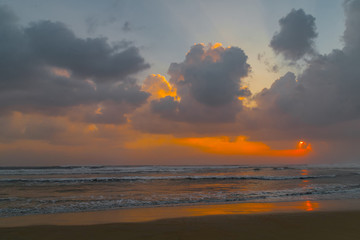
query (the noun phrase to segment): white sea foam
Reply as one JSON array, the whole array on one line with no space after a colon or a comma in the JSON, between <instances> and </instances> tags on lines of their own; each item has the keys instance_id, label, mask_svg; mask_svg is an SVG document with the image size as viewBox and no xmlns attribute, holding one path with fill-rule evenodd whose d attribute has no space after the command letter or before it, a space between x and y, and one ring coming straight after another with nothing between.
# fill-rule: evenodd
<instances>
[{"instance_id":1,"label":"white sea foam","mask_svg":"<svg viewBox=\"0 0 360 240\"><path fill-rule=\"evenodd\" d=\"M89 182L109 182L132 181L143 181L166 180L282 180L303 179L326 178L333 178L337 175L331 175L297 176L253 176L219 175L196 175L194 176L186 175L184 176L136 176L114 177L101 177L79 178L23 178L8 178L0 179L0 182L16 182L39 183L52 183Z\"/></svg>"},{"instance_id":2,"label":"white sea foam","mask_svg":"<svg viewBox=\"0 0 360 240\"><path fill-rule=\"evenodd\" d=\"M114 198L110 199L103 196L91 196L85 201L82 196L65 197L58 199L48 199L44 200L34 199L27 204L23 204L19 207L11 208L4 208L0 209L0 217L33 214L44 214L51 213L74 212L113 209L133 207L154 206L162 206L207 203L238 202L251 201L260 201L265 202L289 200L297 200L301 199L306 200L334 199L339 199L343 198L344 194L350 194L350 198L360 198L360 184L346 185L339 184L335 185L328 184L324 185L316 185L312 185L306 188L298 188L282 190L262 191L212 192L195 192L184 194L153 194L141 199L136 199L126 198L118 199ZM22 199L11 199L14 201Z\"/></svg>"},{"instance_id":3,"label":"white sea foam","mask_svg":"<svg viewBox=\"0 0 360 240\"><path fill-rule=\"evenodd\" d=\"M129 173L141 173L170 172L174 173L177 172L181 173L186 172L217 170L236 169L242 168L246 169L251 167L248 166L61 166L57 167L27 167L23 168L19 167L0 167L0 175L61 175L65 174L69 175L74 174L106 174Z\"/></svg>"}]
</instances>

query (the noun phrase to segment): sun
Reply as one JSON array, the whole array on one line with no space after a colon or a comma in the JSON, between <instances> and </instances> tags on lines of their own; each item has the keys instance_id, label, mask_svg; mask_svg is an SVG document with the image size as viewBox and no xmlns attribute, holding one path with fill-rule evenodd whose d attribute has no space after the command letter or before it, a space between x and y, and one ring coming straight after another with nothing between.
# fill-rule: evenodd
<instances>
[{"instance_id":1,"label":"sun","mask_svg":"<svg viewBox=\"0 0 360 240\"><path fill-rule=\"evenodd\" d=\"M311 144L302 140L300 140L297 145L297 149L311 150L312 148L311 149Z\"/></svg>"}]
</instances>

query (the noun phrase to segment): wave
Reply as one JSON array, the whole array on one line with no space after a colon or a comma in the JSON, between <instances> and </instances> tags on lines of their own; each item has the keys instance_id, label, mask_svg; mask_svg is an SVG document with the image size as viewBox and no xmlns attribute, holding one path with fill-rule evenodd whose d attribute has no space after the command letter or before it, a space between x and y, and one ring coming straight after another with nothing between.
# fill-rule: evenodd
<instances>
[{"instance_id":1,"label":"wave","mask_svg":"<svg viewBox=\"0 0 360 240\"><path fill-rule=\"evenodd\" d=\"M266 202L281 201L302 200L342 199L344 198L351 199L355 199L360 197L360 184L348 185L343 185L339 184L333 185L329 184L327 185L314 185L307 188L300 188L268 191L228 192L216 192L218 193L203 192L168 195L160 195L156 194L147 196L141 199L125 198L104 199L103 196L91 196L87 199L84 199L83 196L74 196L66 198L48 199L34 199L10 198L3 198L2 201L14 202L19 201L18 207L7 207L0 209L0 216L4 217L21 215L36 214L42 214L68 212L75 212L114 209L134 207L170 206L179 205L216 203L257 201Z\"/></svg>"},{"instance_id":2,"label":"wave","mask_svg":"<svg viewBox=\"0 0 360 240\"><path fill-rule=\"evenodd\" d=\"M295 176L254 176L214 175L198 175L196 176L136 176L114 177L100 177L78 178L44 178L28 179L20 178L4 179L0 179L0 182L7 183L23 182L26 183L68 183L75 182L73 183L90 182L110 182L133 181L143 181L166 180L290 180L303 179L326 178L335 178L337 175L333 175Z\"/></svg>"},{"instance_id":3,"label":"wave","mask_svg":"<svg viewBox=\"0 0 360 240\"><path fill-rule=\"evenodd\" d=\"M182 173L187 172L197 172L216 171L236 169L243 169L254 168L249 166L240 166L231 165L227 166L67 166L45 167L0 167L0 175L60 175L67 174L65 175L80 174L108 174L131 173L154 173L161 172L159 173L168 172L174 173L178 172Z\"/></svg>"},{"instance_id":4,"label":"wave","mask_svg":"<svg viewBox=\"0 0 360 240\"><path fill-rule=\"evenodd\" d=\"M334 165L265 165L261 166L253 165L223 165L201 166L202 165L194 166L154 166L150 165L140 166L110 166L106 165L80 166L63 166L41 167L0 167L0 176L5 175L80 175L91 174L96 175L104 174L145 173L189 173L212 172L247 171L251 170L255 171L266 170L274 171L283 170L287 171L307 169L324 170L340 170L347 171L351 170L359 173L360 168L360 164L340 164Z\"/></svg>"}]
</instances>

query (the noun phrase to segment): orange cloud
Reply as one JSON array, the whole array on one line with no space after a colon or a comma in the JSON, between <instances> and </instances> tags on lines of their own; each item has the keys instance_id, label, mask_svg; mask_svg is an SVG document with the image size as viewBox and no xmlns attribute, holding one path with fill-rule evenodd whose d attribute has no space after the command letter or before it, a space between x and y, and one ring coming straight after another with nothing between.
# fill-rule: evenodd
<instances>
[{"instance_id":1,"label":"orange cloud","mask_svg":"<svg viewBox=\"0 0 360 240\"><path fill-rule=\"evenodd\" d=\"M308 147L304 148L277 150L272 149L264 143L260 142L255 142L247 141L246 137L242 136L238 137L232 141L229 137L222 136L220 137L215 137L193 138L187 138L175 139L174 142L181 145L185 145L200 149L205 152L217 154L230 155L242 155L265 156L301 156L305 155L311 151L311 147L310 144L307 144Z\"/></svg>"},{"instance_id":2,"label":"orange cloud","mask_svg":"<svg viewBox=\"0 0 360 240\"><path fill-rule=\"evenodd\" d=\"M166 79L165 77L159 74L150 74L145 80L142 86L142 90L151 93L151 98L154 99L165 98L163 97L170 96L175 97L175 100L176 99L180 98L177 96L176 88L170 85L170 84Z\"/></svg>"},{"instance_id":3,"label":"orange cloud","mask_svg":"<svg viewBox=\"0 0 360 240\"><path fill-rule=\"evenodd\" d=\"M221 55L225 49L222 45L221 43L216 43L214 44L208 44L208 50L202 55L202 59L208 58L212 59L213 62L216 62L220 60L221 59Z\"/></svg>"},{"instance_id":4,"label":"orange cloud","mask_svg":"<svg viewBox=\"0 0 360 240\"><path fill-rule=\"evenodd\" d=\"M232 138L226 136L216 137L204 137L182 138L175 138L169 135L157 135L147 134L136 140L135 141L126 143L125 146L128 149L142 149L161 148L165 146L184 146L200 150L206 153L221 155L232 155L253 156L276 157L290 157L305 156L312 150L310 144L306 145L310 147L303 148L287 149L277 150L279 149L271 149L269 146L262 142L256 142L248 141L246 136L240 136L232 139Z\"/></svg>"},{"instance_id":5,"label":"orange cloud","mask_svg":"<svg viewBox=\"0 0 360 240\"><path fill-rule=\"evenodd\" d=\"M211 48L211 49L215 49L223 46L222 45L221 43L216 43L212 45Z\"/></svg>"},{"instance_id":6,"label":"orange cloud","mask_svg":"<svg viewBox=\"0 0 360 240\"><path fill-rule=\"evenodd\" d=\"M170 143L173 141L173 137L172 137L169 135L159 135L145 134L138 138L137 140L125 143L125 148L134 150L141 149L149 149L157 147L161 147Z\"/></svg>"},{"instance_id":7,"label":"orange cloud","mask_svg":"<svg viewBox=\"0 0 360 240\"><path fill-rule=\"evenodd\" d=\"M87 131L91 132L96 131L98 131L98 127L94 124L89 124L87 128Z\"/></svg>"},{"instance_id":8,"label":"orange cloud","mask_svg":"<svg viewBox=\"0 0 360 240\"><path fill-rule=\"evenodd\" d=\"M63 77L70 78L71 74L68 70L61 68L55 67L51 67L51 71L54 75Z\"/></svg>"}]
</instances>

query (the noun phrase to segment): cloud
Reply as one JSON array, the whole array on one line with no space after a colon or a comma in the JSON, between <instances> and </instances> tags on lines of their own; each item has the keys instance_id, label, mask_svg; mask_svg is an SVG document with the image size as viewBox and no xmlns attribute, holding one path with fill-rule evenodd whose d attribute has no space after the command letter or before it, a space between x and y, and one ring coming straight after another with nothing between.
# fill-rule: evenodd
<instances>
[{"instance_id":1,"label":"cloud","mask_svg":"<svg viewBox=\"0 0 360 240\"><path fill-rule=\"evenodd\" d=\"M251 94L249 90L243 86L242 79L247 76L250 71L250 67L247 63L247 57L241 48L233 47L225 48L218 44L206 46L202 44L195 44L187 54L184 62L171 64L168 73L171 76L169 82L176 89L178 98L171 96L153 100L151 103L151 108L153 112L163 117L177 121L192 122L226 122L233 121L236 115L242 108L242 102L241 98L247 97Z\"/></svg>"},{"instance_id":2,"label":"cloud","mask_svg":"<svg viewBox=\"0 0 360 240\"><path fill-rule=\"evenodd\" d=\"M360 46L360 34L358 30L358 28L360 25L360 2L355 0L346 0L344 3L344 7L346 16L346 20L345 25L346 27L343 38L345 43L344 51L349 54L354 54L359 55Z\"/></svg>"},{"instance_id":3,"label":"cloud","mask_svg":"<svg viewBox=\"0 0 360 240\"><path fill-rule=\"evenodd\" d=\"M255 98L260 106L266 109L275 108L291 116L304 124L317 125L331 124L360 118L360 95L357 93L360 88L360 80L359 82L360 71L358 67L360 60L360 44L353 39L358 39L359 35L358 30L360 27L360 5L358 1L348 1L345 3L346 17L346 29L344 35L345 45L343 49L335 49L331 53L324 55L318 55L308 61L308 65L295 81L295 74L288 73L273 84L270 89L264 91Z\"/></svg>"},{"instance_id":4,"label":"cloud","mask_svg":"<svg viewBox=\"0 0 360 240\"><path fill-rule=\"evenodd\" d=\"M253 142L249 141L243 136L235 137L234 139L224 136L218 137L192 138L185 138L175 139L175 143L182 145L185 145L197 148L205 152L224 155L263 156L290 157L303 156L307 154L311 151L311 146L304 142L300 142L296 149L276 150L272 149L268 146L262 142Z\"/></svg>"},{"instance_id":5,"label":"cloud","mask_svg":"<svg viewBox=\"0 0 360 240\"><path fill-rule=\"evenodd\" d=\"M48 140L53 138L56 134L65 130L67 126L61 121L53 117L52 118L44 119L43 117L35 115L25 115L19 112L14 112L8 116L0 117L0 142L11 142L19 139L42 140Z\"/></svg>"},{"instance_id":6,"label":"cloud","mask_svg":"<svg viewBox=\"0 0 360 240\"><path fill-rule=\"evenodd\" d=\"M123 24L122 30L125 32L128 32L132 30L131 26L130 28L130 23L131 22L127 21Z\"/></svg>"},{"instance_id":7,"label":"cloud","mask_svg":"<svg viewBox=\"0 0 360 240\"><path fill-rule=\"evenodd\" d=\"M99 82L109 80L116 81L129 75L140 71L149 67L149 65L145 63L143 58L139 54L139 50L135 47L129 47L125 49L118 49L118 45L114 46L110 46L107 42L106 38L89 38L85 39L77 38L74 33L67 28L64 24L57 22L42 21L31 24L25 31L25 35L29 38L29 43L37 57L45 63L65 68L71 70L73 74L83 77L94 78L94 80Z\"/></svg>"},{"instance_id":8,"label":"cloud","mask_svg":"<svg viewBox=\"0 0 360 240\"><path fill-rule=\"evenodd\" d=\"M360 61L360 6L359 1L346 1L344 5L347 19L344 35L344 48L334 50L327 55L314 54L313 41L316 36L314 23L308 21L306 26L312 26L313 38L308 34L303 39L308 40L305 48L289 45L279 50L288 60L295 61L310 53L311 58L307 59L303 72L297 75L289 72L278 78L270 87L253 96L242 81L251 71L245 52L237 47L223 47L219 44L210 45L196 44L191 48L182 62L172 63L169 68L169 80L160 75L149 75L140 86L132 75L148 67L137 48L127 42L111 45L106 38L80 38L62 23L43 21L20 27L15 16L7 7L0 7L0 141L9 144L16 140L24 140L23 145L27 149L29 141L42 143L32 149L36 153L42 144L55 146L69 144L69 148L60 151L67 154L74 147L77 151L78 156L93 157L112 151L114 159L126 151L116 149L126 146L125 142L136 137L141 139L143 132L167 134L156 151L163 155L163 144L168 144L169 139L180 139L178 153L188 152L188 147L203 149L208 154L254 155L262 151L264 156L288 156L299 151L288 145L303 139L310 142L316 155L321 149L327 158L338 151L337 157L347 151L357 152L360 129L359 65ZM291 17L300 15L309 20L315 20L301 10L293 10L289 15L281 20L283 24L280 32L276 35L282 44L290 39L285 33L301 29L292 27ZM154 153L150 150L146 152L133 151L144 159ZM257 59L271 67L264 55L259 55ZM248 141L232 140L237 136L247 136ZM150 135L142 145L147 146L154 136ZM220 140L215 136L231 136ZM246 101L251 101L255 104L251 108ZM297 151L281 151L277 149L292 149ZM99 144L106 147L101 151ZM84 149L90 150L85 156ZM83 148L74 145L88 146ZM220 148L212 148L214 144Z\"/></svg>"},{"instance_id":9,"label":"cloud","mask_svg":"<svg viewBox=\"0 0 360 240\"><path fill-rule=\"evenodd\" d=\"M168 72L171 76L170 82L174 82L177 85L186 85L190 90L190 94L199 102L205 105L212 106L218 106L227 104L234 101L239 97L245 96L249 93L240 89L241 85L241 78L247 76L250 70L250 67L247 63L247 57L241 49L236 47L224 48L220 46L219 47L206 49L204 45L198 44L191 48L183 63L171 65Z\"/></svg>"},{"instance_id":10,"label":"cloud","mask_svg":"<svg viewBox=\"0 0 360 240\"><path fill-rule=\"evenodd\" d=\"M165 77L159 74L152 74L147 77L144 81L142 85L142 90L147 92L151 94L151 99L154 99L163 98L167 96L175 97L176 100L177 98L176 88L175 88L169 84Z\"/></svg>"},{"instance_id":11,"label":"cloud","mask_svg":"<svg viewBox=\"0 0 360 240\"><path fill-rule=\"evenodd\" d=\"M357 92L360 88L360 71L358 65L360 61L360 41L356 41L360 24L360 5L358 1L347 1L345 5L346 19L346 29L344 33L344 47L323 55L318 54L307 60L303 72L297 75L291 72L285 74L275 81L270 88L253 95L245 95L254 103L254 107L249 107L234 93L229 90L230 100L216 96L217 92L207 88L207 78L202 76L204 65L222 62L218 55L212 55L212 47L208 47L196 45L190 50L184 62L172 64L169 69L170 78L169 83L176 90L177 96L158 97L151 101L149 109L134 117L132 123L135 128L145 132L160 133L171 133L178 137L231 136L247 135L251 141L263 141L271 146L279 142L283 144L290 141L296 142L302 139L310 142L316 154L318 146L320 151L331 151L331 146L346 145L345 141L349 143L345 151L355 152L354 143L360 136L360 96ZM204 84L202 88L213 94L207 95L198 90L193 84ZM211 101L204 96L213 96ZM240 76L239 84L241 90L242 82ZM211 66L212 71L218 68ZM208 74L212 76L219 76L215 74ZM221 52L227 50L220 48ZM206 58L211 59L206 62Z\"/></svg>"},{"instance_id":12,"label":"cloud","mask_svg":"<svg viewBox=\"0 0 360 240\"><path fill-rule=\"evenodd\" d=\"M0 113L5 114L12 111L33 112L55 115L59 114L64 115L75 108L84 110L100 104L104 107L103 113L92 117L90 113L84 115L82 120L107 123L122 123L126 122L125 114L132 111L146 102L149 94L143 91L131 76L149 67L139 53L139 49L124 42L110 45L106 38L79 38L61 22L42 21L36 22L24 27L19 25L14 14L9 8L0 5L0 13L1 17L0 30ZM114 114L110 114L110 109L114 110ZM114 106L119 103L119 107Z\"/></svg>"},{"instance_id":13,"label":"cloud","mask_svg":"<svg viewBox=\"0 0 360 240\"><path fill-rule=\"evenodd\" d=\"M360 80L359 82L360 71L358 65L360 62L360 35L358 30L360 27L360 5L359 1L346 1L344 4L346 16L346 29L343 36L345 45L342 49L335 49L328 54L322 55L318 54L308 61L304 71L296 77L293 73L288 73L273 83L270 89L265 89L260 93L255 96L255 100L262 111L271 112L290 116L297 125L320 126L334 124L359 119L360 115L360 95L357 93L360 88ZM304 16L303 11L298 12L293 10L287 17L281 20L283 22L292 14ZM312 19L308 15L306 19Z\"/></svg>"},{"instance_id":14,"label":"cloud","mask_svg":"<svg viewBox=\"0 0 360 240\"><path fill-rule=\"evenodd\" d=\"M268 59L264 56L266 55L264 51L263 53L259 53L257 56L257 60L261 63L262 63L268 68L266 69L268 72L272 72L276 73L279 72L280 68L277 64L274 64L270 63L269 59Z\"/></svg>"},{"instance_id":15,"label":"cloud","mask_svg":"<svg viewBox=\"0 0 360 240\"><path fill-rule=\"evenodd\" d=\"M274 50L276 54L282 54L285 59L292 61L296 61L300 59L305 55L314 53L314 40L317 36L315 23L315 19L312 15L308 15L301 9L297 10L293 9L288 15L283 18L279 19L280 32L275 33L270 43L270 47Z\"/></svg>"}]
</instances>

